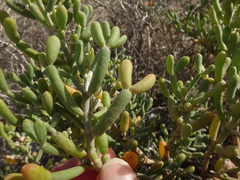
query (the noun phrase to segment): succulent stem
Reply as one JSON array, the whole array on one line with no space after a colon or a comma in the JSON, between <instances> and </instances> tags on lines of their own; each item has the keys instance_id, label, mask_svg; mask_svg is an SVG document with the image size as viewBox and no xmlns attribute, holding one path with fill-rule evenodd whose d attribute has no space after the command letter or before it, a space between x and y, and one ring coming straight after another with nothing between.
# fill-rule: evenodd
<instances>
[{"instance_id":1,"label":"succulent stem","mask_svg":"<svg viewBox=\"0 0 240 180\"><path fill-rule=\"evenodd\" d=\"M92 133L92 125L91 118L89 114L90 110L90 100L91 96L88 95L87 92L92 76L92 71L91 71L85 76L84 80L85 80L83 96L83 101L84 123L83 121L85 133L87 144L87 153L89 158L96 168L99 169L101 168L102 164L101 160L98 157L97 152L96 154L95 142L93 136L91 135Z\"/></svg>"},{"instance_id":2,"label":"succulent stem","mask_svg":"<svg viewBox=\"0 0 240 180\"><path fill-rule=\"evenodd\" d=\"M171 138L165 148L167 151L170 151L173 146L180 136L181 132L181 124L179 123L177 123L177 128L174 132Z\"/></svg>"}]
</instances>

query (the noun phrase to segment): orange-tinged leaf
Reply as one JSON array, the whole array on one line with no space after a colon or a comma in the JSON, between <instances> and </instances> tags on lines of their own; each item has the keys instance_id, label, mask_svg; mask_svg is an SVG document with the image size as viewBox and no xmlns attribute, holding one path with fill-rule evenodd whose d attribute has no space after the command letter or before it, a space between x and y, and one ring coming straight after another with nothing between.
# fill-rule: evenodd
<instances>
[{"instance_id":1,"label":"orange-tinged leaf","mask_svg":"<svg viewBox=\"0 0 240 180\"><path fill-rule=\"evenodd\" d=\"M19 163L18 162L16 159L10 158L5 158L4 160L7 164L11 165L15 165Z\"/></svg>"},{"instance_id":2,"label":"orange-tinged leaf","mask_svg":"<svg viewBox=\"0 0 240 180\"><path fill-rule=\"evenodd\" d=\"M51 172L44 168L36 164L27 164L22 167L22 174L25 180L51 180L52 178Z\"/></svg>"},{"instance_id":3,"label":"orange-tinged leaf","mask_svg":"<svg viewBox=\"0 0 240 180\"><path fill-rule=\"evenodd\" d=\"M165 141L161 140L159 142L159 154L161 159L162 159L166 156L166 152L167 153L165 149L166 143Z\"/></svg>"},{"instance_id":4,"label":"orange-tinged leaf","mask_svg":"<svg viewBox=\"0 0 240 180\"><path fill-rule=\"evenodd\" d=\"M75 92L81 92L79 90L68 85L64 84L66 89L67 89L68 93L72 96Z\"/></svg>"},{"instance_id":5,"label":"orange-tinged leaf","mask_svg":"<svg viewBox=\"0 0 240 180\"><path fill-rule=\"evenodd\" d=\"M10 173L12 174L8 174L4 179L5 180L25 180L22 175L21 173Z\"/></svg>"},{"instance_id":6,"label":"orange-tinged leaf","mask_svg":"<svg viewBox=\"0 0 240 180\"><path fill-rule=\"evenodd\" d=\"M137 116L136 119L136 125L138 125L141 121L141 116Z\"/></svg>"},{"instance_id":7,"label":"orange-tinged leaf","mask_svg":"<svg viewBox=\"0 0 240 180\"><path fill-rule=\"evenodd\" d=\"M130 166L130 167L134 169L138 164L138 156L135 152L129 151L128 151L124 153L122 157L123 160L127 162Z\"/></svg>"}]
</instances>

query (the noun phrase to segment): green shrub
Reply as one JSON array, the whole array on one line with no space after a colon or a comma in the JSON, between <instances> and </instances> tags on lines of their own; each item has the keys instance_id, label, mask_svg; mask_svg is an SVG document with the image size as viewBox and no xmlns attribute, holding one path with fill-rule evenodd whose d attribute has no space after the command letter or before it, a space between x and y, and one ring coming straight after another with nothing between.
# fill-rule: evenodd
<instances>
[{"instance_id":1,"label":"green shrub","mask_svg":"<svg viewBox=\"0 0 240 180\"><path fill-rule=\"evenodd\" d=\"M212 177L230 179L240 168L237 147L233 140L230 145L225 142L232 136L238 139L239 133L236 129L240 124L239 101L239 62L237 57L238 51L238 27L232 26L236 23L233 18L238 18L237 14L238 1L222 1L221 6L214 3L220 3L215 0L204 18L204 23L212 23L217 41L216 56L213 63L205 67L203 63L203 57L200 53L191 58L185 55L177 60L172 54L166 58L165 67L167 73L166 77L158 77L158 84L160 92L166 99L167 119L156 116L158 109L153 107L154 97L147 96L147 91L156 84L156 78L154 74L148 74L138 82L132 83L133 66L131 60L125 60L126 55L120 49L127 39L126 35L122 35L118 26L111 27L107 21L91 21L93 7L81 5L80 0L51 1L31 0L23 1L27 8L23 9L10 0L6 0L7 5L15 11L25 17L38 20L42 25L51 30L55 34L47 38L44 51L39 52L22 40L15 20L5 11L0 11L1 22L8 37L17 47L29 57L29 63L25 71L21 74L9 73L11 80L20 87L20 91L16 92L9 88L2 69L0 73L0 91L17 102L19 110L23 111L23 115L14 115L4 101L0 99L0 116L6 120L6 124L0 123L0 134L6 141L11 149L28 157L26 164L22 169L22 174L10 174L5 179L21 178L70 179L80 175L90 167L101 174L101 169L109 160L106 155L111 147L119 158L124 154L124 158L130 165L134 164L134 171L139 179L169 179L206 178ZM41 159L45 154L69 161L74 157L81 160L81 166L72 167L64 171L54 172L49 171L54 165L51 157L46 164L41 164ZM24 134L28 141L23 141L20 150L14 144L15 127ZM185 80L178 80L179 73L190 66L194 65L194 75ZM211 33L211 30L201 28L201 18L196 33ZM33 155L32 149L25 149L34 143L37 145L37 154ZM229 169L224 165L228 159L236 166ZM177 22L176 15L169 12L168 16ZM70 24L75 26L71 34L67 33ZM127 154L138 155L133 163L133 157L128 159ZM225 39L227 27L229 38ZM124 153L131 150L135 153ZM205 20L209 18L211 22ZM36 163L45 167L40 167ZM36 172L39 176L35 177Z\"/></svg>"}]
</instances>

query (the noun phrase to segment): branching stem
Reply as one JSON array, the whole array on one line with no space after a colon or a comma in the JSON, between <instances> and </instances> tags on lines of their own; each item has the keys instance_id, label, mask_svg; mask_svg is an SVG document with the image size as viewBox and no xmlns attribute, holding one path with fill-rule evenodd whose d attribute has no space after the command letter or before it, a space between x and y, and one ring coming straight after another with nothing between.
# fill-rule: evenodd
<instances>
[{"instance_id":1,"label":"branching stem","mask_svg":"<svg viewBox=\"0 0 240 180\"><path fill-rule=\"evenodd\" d=\"M90 101L91 95L90 97L87 93L89 85L91 81L92 76L92 72L91 71L85 76L84 81L85 79L84 90L84 91L82 95L83 103L83 110L84 114L83 121L85 133L87 144L87 153L89 158L96 168L99 169L101 168L102 164L101 160L99 158L97 152L96 154L95 142L93 136L91 135L92 131L92 123L89 114L90 111L91 113L90 106Z\"/></svg>"},{"instance_id":2,"label":"branching stem","mask_svg":"<svg viewBox=\"0 0 240 180\"><path fill-rule=\"evenodd\" d=\"M180 136L181 130L181 124L179 123L177 123L177 128L174 132L169 142L166 146L165 148L167 151L171 151L170 150L173 146L177 140Z\"/></svg>"}]
</instances>

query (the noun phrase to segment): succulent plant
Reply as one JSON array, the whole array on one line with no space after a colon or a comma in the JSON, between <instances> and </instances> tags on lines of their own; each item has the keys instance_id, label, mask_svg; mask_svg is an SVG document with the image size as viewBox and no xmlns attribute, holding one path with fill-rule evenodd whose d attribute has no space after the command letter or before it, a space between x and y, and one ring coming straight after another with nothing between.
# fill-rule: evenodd
<instances>
[{"instance_id":1,"label":"succulent plant","mask_svg":"<svg viewBox=\"0 0 240 180\"><path fill-rule=\"evenodd\" d=\"M112 81L118 81L118 87L114 89L115 93L110 93L110 89L106 89L105 80L109 73L110 64L113 64L112 54L117 52L117 47L121 47L125 43L127 39L126 35L121 35L119 27L115 26L111 28L107 21L98 22L90 20L93 10L91 6L87 6L81 5L81 1L77 0L71 1L49 1L46 3L40 0L32 1L23 1L28 8L24 9L18 6L13 1L9 0L5 2L9 7L23 16L37 20L44 26L52 30L55 34L47 38L44 51L39 52L34 49L28 44L22 41L16 21L4 10L0 10L1 18L1 23L8 37L18 48L29 56L29 62L27 70L19 75L14 73L9 74L13 82L20 86L20 92L14 92L9 88L2 70L0 72L1 91L17 102L22 104L24 114L19 116L14 115L2 99L0 101L1 110L0 114L6 121L14 127L20 127L26 134L30 138L39 145L39 151L55 156L59 156L65 158L75 157L88 159L88 163L84 164L90 166L98 171L108 159L105 158L101 159L100 155L104 157L109 148L109 130L120 116L132 98L132 93L139 94L143 93L152 87L156 80L155 75L149 75L152 83L144 85L147 80L140 81L140 88L138 83L122 89L121 84L127 79L132 77L131 72L127 77L123 77L119 80L112 78ZM75 167L68 169L68 173L52 173L45 169L35 164L28 164L22 167L22 176L26 179L35 179L37 178L54 179L61 174L61 179L68 179L79 175L84 171L84 167ZM66 41L67 31L70 22L74 22L75 30L70 34L71 42ZM10 143L12 138L8 138L6 133L2 129L1 134ZM103 88L102 97L98 96ZM142 84L145 88L141 89ZM35 175L39 177L31 177Z\"/></svg>"},{"instance_id":2,"label":"succulent plant","mask_svg":"<svg viewBox=\"0 0 240 180\"><path fill-rule=\"evenodd\" d=\"M160 93L166 100L167 117L163 119L156 113L160 109L153 107L154 99L146 92L156 84L156 75L148 74L136 83L133 78L134 68L131 59L127 59L124 50L120 50L128 38L122 34L118 26L111 27L107 21L90 21L94 9L90 6L81 4L80 0L49 1L35 0L22 0L26 7L17 6L12 0L6 0L6 4L12 9L24 17L37 20L45 27L51 30L54 34L47 38L44 50L36 50L29 44L23 41L16 22L6 11L0 9L0 21L8 38L23 52L30 58L25 71L20 74L13 72L9 74L10 79L19 87L19 91L13 91L9 86L2 69L0 69L0 90L18 104L18 109L24 113L16 116L6 104L4 100L0 99L0 115L6 122L0 122L0 134L7 143L12 151L28 157L20 172L7 175L5 180L20 179L78 179L88 176L94 179L106 179L107 173L111 172L120 177L126 172L128 177L132 179L153 179L160 178L164 180L170 179L203 178L212 177L230 179L229 172L237 172L240 167L240 162L237 144L227 144L226 140L232 135L237 139L239 135L237 128L240 122L239 104L239 36L238 1L222 0L224 1L213 0L207 13L201 22L200 16L190 16L194 19L183 19L194 26L193 20L197 22L197 32L208 33L207 28L200 28L209 20L211 31L215 32L214 36L217 42L216 56L213 64L203 65L203 55L199 53L193 57L183 56L178 59L171 54L166 57L165 65L166 77L158 77L158 85ZM56 167L51 160L48 165L39 163L44 154L60 158L64 162ZM194 67L192 77L180 81L179 74L191 65ZM14 138L23 135L27 140L20 143L19 148L14 145ZM230 169L224 168L227 158L236 166ZM168 12L169 18L181 25L174 13ZM37 152L33 153L31 147L33 143L37 145ZM213 157L217 157L213 163L213 167L209 165ZM194 159L198 159L198 164L190 164ZM119 168L125 170L118 175ZM69 32L70 25L75 28ZM197 167L201 173L196 174Z\"/></svg>"}]
</instances>

